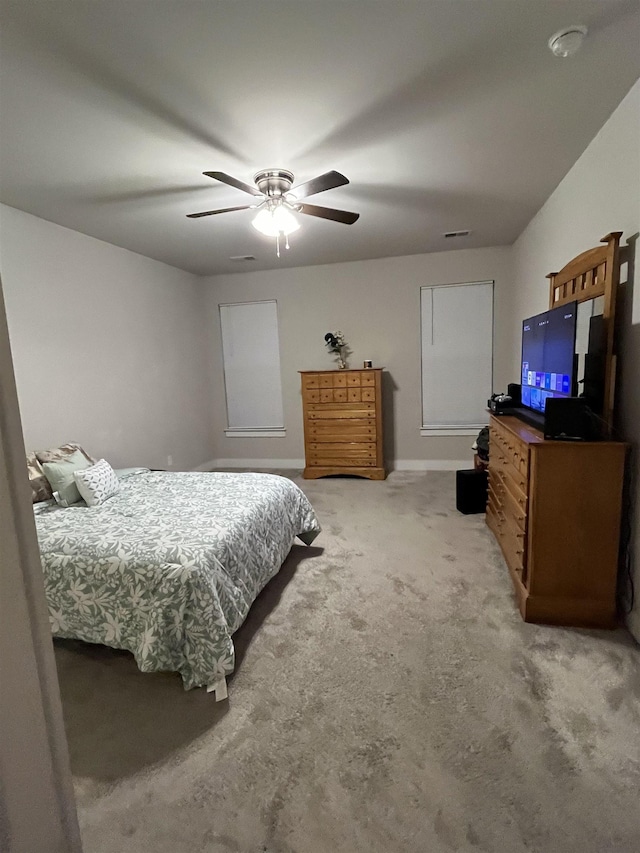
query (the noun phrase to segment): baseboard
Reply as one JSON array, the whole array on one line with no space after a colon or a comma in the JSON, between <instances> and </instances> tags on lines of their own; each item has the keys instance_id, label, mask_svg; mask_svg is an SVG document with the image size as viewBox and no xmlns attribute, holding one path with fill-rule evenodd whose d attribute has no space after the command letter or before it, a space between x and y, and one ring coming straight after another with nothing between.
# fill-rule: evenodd
<instances>
[{"instance_id":1,"label":"baseboard","mask_svg":"<svg viewBox=\"0 0 640 853\"><path fill-rule=\"evenodd\" d=\"M305 465L304 459L274 459L266 458L262 459L248 458L217 458L209 461L200 465L193 469L195 471L209 471L220 468L244 468L267 469L302 469Z\"/></svg>"},{"instance_id":2,"label":"baseboard","mask_svg":"<svg viewBox=\"0 0 640 853\"><path fill-rule=\"evenodd\" d=\"M305 465L304 459L256 459L220 458L211 460L196 467L193 471L209 471L220 468L245 468L268 469L303 469ZM473 467L473 461L469 459L461 460L431 460L427 459L413 460L401 459L387 465L388 470L409 471L424 471L433 470L452 471L462 469L468 469Z\"/></svg>"},{"instance_id":3,"label":"baseboard","mask_svg":"<svg viewBox=\"0 0 640 853\"><path fill-rule=\"evenodd\" d=\"M191 469L192 471L197 472L207 472L211 470L215 465L215 460L210 460L203 463Z\"/></svg>"},{"instance_id":4,"label":"baseboard","mask_svg":"<svg viewBox=\"0 0 640 853\"><path fill-rule=\"evenodd\" d=\"M457 460L421 459L417 460L403 459L399 459L387 466L392 470L403 471L426 471L430 470L437 471L452 471L462 469L468 469L473 467L473 459Z\"/></svg>"}]
</instances>

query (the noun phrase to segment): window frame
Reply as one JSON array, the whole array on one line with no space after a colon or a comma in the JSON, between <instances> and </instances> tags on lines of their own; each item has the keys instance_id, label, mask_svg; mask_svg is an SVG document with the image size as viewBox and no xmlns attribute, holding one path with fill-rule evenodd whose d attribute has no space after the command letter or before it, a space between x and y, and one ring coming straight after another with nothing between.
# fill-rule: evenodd
<instances>
[{"instance_id":1,"label":"window frame","mask_svg":"<svg viewBox=\"0 0 640 853\"><path fill-rule=\"evenodd\" d=\"M490 385L489 396L492 392L494 376L495 360L495 279L484 279L483 280L455 282L420 286L419 303L420 331L420 401L421 405L420 418L421 422L420 435L424 437L467 436L477 436L478 431L488 424L489 416L482 423L476 422L465 424L436 424L430 425L424 423L424 376L425 366L423 352L423 292L427 290L433 291L443 288L449 288L467 286L491 286L491 354Z\"/></svg>"},{"instance_id":2,"label":"window frame","mask_svg":"<svg viewBox=\"0 0 640 853\"><path fill-rule=\"evenodd\" d=\"M224 431L226 437L237 438L247 437L251 438L262 437L282 437L286 435L286 429L284 423L284 402L282 376L282 362L280 350L280 314L277 299L263 299L261 300L250 300L239 302L230 302L218 303L218 317L220 340L220 349L222 357L222 368L225 399L226 421L227 425ZM278 345L278 355L280 386L280 403L282 414L282 425L273 425L258 427L230 427L229 402L229 394L224 347L223 316L222 308L231 308L252 305L263 305L272 303L275 307L276 324Z\"/></svg>"}]
</instances>

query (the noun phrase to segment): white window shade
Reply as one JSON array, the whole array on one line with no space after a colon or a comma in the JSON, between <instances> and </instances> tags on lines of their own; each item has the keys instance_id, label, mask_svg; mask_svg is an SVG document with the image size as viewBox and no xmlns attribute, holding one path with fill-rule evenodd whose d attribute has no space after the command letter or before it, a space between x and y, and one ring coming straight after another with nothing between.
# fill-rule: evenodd
<instances>
[{"instance_id":1,"label":"white window shade","mask_svg":"<svg viewBox=\"0 0 640 853\"><path fill-rule=\"evenodd\" d=\"M284 430L278 327L277 306L275 301L246 303L220 305L220 315L228 422L229 430L247 431Z\"/></svg>"},{"instance_id":2,"label":"white window shade","mask_svg":"<svg viewBox=\"0 0 640 853\"><path fill-rule=\"evenodd\" d=\"M422 422L424 430L459 430L480 428L487 423L487 400L492 394L493 332L493 281L421 288L422 390Z\"/></svg>"}]
</instances>

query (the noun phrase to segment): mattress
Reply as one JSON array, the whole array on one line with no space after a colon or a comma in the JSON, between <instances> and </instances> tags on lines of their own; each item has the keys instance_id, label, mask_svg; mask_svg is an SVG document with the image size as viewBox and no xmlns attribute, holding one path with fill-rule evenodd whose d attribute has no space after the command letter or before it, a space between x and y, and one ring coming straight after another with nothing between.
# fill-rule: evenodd
<instances>
[{"instance_id":1,"label":"mattress","mask_svg":"<svg viewBox=\"0 0 640 853\"><path fill-rule=\"evenodd\" d=\"M122 478L120 492L97 507L78 504L64 508L48 503L35 515L52 633L58 637L78 639L131 651L141 671L179 671L186 689L219 681L234 670L233 633L240 627L258 593L278 571L297 537L309 545L321 529L306 495L289 479L276 475L252 473L186 473L142 471Z\"/></svg>"}]
</instances>

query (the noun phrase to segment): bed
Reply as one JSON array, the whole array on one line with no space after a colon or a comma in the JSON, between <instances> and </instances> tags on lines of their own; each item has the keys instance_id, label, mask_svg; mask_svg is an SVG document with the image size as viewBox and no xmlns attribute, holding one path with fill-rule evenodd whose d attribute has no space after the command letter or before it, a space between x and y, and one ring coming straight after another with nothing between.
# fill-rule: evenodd
<instances>
[{"instance_id":1,"label":"bed","mask_svg":"<svg viewBox=\"0 0 640 853\"><path fill-rule=\"evenodd\" d=\"M130 651L143 672L166 670L179 672L186 690L201 685L221 691L234 667L233 633L240 627L259 592L279 570L297 536L309 545L321 530L314 512L304 493L288 478L269 474L153 472L145 469L122 475L119 492L94 508L79 503L65 508L49 502L36 505L35 514L52 632L57 637L78 639Z\"/></svg>"}]
</instances>

